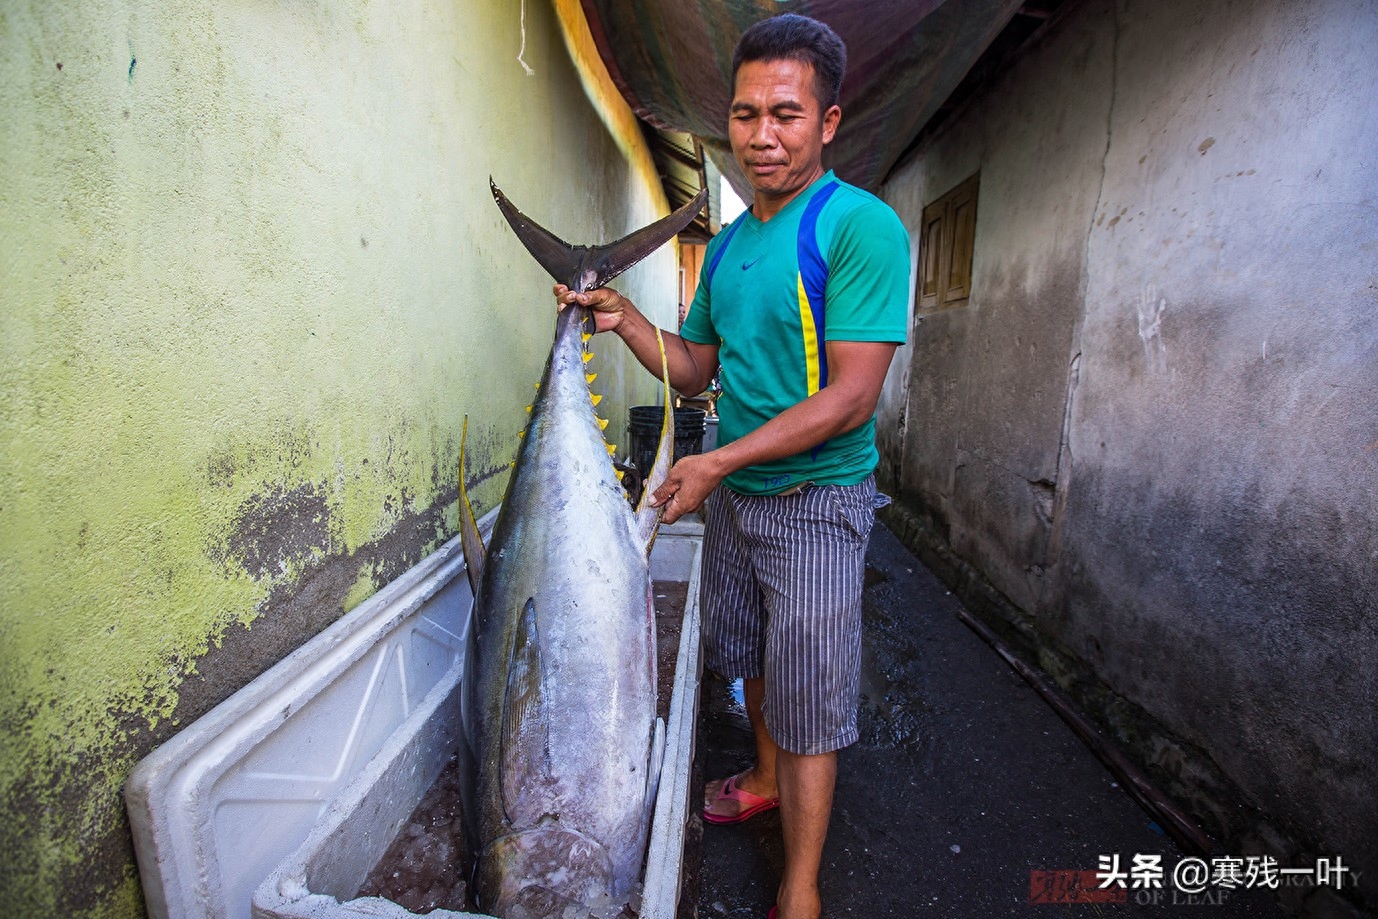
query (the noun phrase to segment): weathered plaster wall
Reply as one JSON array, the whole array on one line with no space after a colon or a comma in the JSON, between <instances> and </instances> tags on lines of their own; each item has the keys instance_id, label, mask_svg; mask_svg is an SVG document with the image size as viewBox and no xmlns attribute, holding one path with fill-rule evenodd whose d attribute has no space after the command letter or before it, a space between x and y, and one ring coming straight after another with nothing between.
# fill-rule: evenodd
<instances>
[{"instance_id":1,"label":"weathered plaster wall","mask_svg":"<svg viewBox=\"0 0 1378 919\"><path fill-rule=\"evenodd\" d=\"M1086 245L1085 229L1096 203L1110 92L1110 50L1090 24L1069 23L1063 37L1069 60L1064 67L1019 81L1019 67L1009 78L1026 84L1025 92L992 97L984 102L985 117L969 117L952 126L923 158L887 184L885 193L910 228L918 228L923 207L979 170L977 242L969 307L920 314L912 340L896 362L908 366L902 448L896 466L905 492L924 496L926 510L957 550L983 568L998 569L1006 578L1001 585L1026 606L1036 605L1046 556L1065 407L1071 336L1079 315ZM1079 103L1062 113L1056 127L1025 115L1034 106L1058 106L1071 94Z\"/></svg>"},{"instance_id":2,"label":"weathered plaster wall","mask_svg":"<svg viewBox=\"0 0 1378 919\"><path fill-rule=\"evenodd\" d=\"M610 240L658 216L660 194L618 148L582 92L548 3L516 4L435 2L252 4L102 0L86 3L8 3L0 11L0 720L0 913L28 916L135 916L143 913L118 790L140 757L453 534L460 421L470 415L469 474L480 513L497 502L553 328L549 282L505 226L486 189L490 173L528 213L573 241ZM594 364L615 431L624 430L626 404L655 401L655 382L609 345ZM668 326L675 320L675 256L665 249L618 284Z\"/></svg>"},{"instance_id":3,"label":"weathered plaster wall","mask_svg":"<svg viewBox=\"0 0 1378 919\"><path fill-rule=\"evenodd\" d=\"M1378 889L1378 469L1378 95L1378 4L1368 1L1213 3L1091 0L1078 4L886 186L885 195L916 228L922 207L972 172L981 172L971 305L921 319L902 396L891 386L886 419L903 436L903 453L890 455L906 507L930 537L1010 605L1013 628L1039 646L1042 661L1102 714L1164 781L1235 845L1342 855L1364 875L1367 897Z\"/></svg>"}]
</instances>

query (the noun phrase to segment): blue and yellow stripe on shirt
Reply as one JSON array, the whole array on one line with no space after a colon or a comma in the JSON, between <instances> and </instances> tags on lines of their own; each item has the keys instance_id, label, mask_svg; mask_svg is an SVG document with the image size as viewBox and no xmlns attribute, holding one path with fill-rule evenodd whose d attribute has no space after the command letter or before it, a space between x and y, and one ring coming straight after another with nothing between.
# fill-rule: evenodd
<instances>
[{"instance_id":1,"label":"blue and yellow stripe on shirt","mask_svg":"<svg viewBox=\"0 0 1378 919\"><path fill-rule=\"evenodd\" d=\"M797 236L798 290L801 328L803 340L808 395L812 395L827 385L825 295L828 276L828 266L818 243L817 225L819 214L838 187L837 182L829 182L812 195L802 216Z\"/></svg>"}]
</instances>

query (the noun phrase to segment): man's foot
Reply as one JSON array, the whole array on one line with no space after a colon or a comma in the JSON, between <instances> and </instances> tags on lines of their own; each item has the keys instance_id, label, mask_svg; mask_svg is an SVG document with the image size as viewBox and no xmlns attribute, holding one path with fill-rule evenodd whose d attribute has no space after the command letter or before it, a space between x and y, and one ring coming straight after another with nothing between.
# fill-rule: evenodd
<instances>
[{"instance_id":1,"label":"man's foot","mask_svg":"<svg viewBox=\"0 0 1378 919\"><path fill-rule=\"evenodd\" d=\"M774 789L758 788L763 794L758 794L743 788L742 784L754 784L754 769L736 775L709 783L705 789L703 817L708 822L721 825L738 823L779 806L779 799Z\"/></svg>"}]
</instances>

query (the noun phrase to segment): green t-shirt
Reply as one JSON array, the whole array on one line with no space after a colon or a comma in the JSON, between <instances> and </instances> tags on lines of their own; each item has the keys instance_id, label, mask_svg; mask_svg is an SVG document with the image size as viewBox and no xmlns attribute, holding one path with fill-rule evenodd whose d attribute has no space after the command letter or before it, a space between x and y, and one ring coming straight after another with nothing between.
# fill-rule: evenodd
<instances>
[{"instance_id":1,"label":"green t-shirt","mask_svg":"<svg viewBox=\"0 0 1378 919\"><path fill-rule=\"evenodd\" d=\"M765 223L747 211L709 242L695 297L680 335L699 344L718 344L723 394L717 401L720 445L738 439L827 385L826 341L905 342L910 275L908 234L894 211L877 197L839 180L829 170ZM736 471L724 481L732 490L753 495L778 493L803 483L851 485L866 480L878 463L873 417L864 424L800 454Z\"/></svg>"}]
</instances>

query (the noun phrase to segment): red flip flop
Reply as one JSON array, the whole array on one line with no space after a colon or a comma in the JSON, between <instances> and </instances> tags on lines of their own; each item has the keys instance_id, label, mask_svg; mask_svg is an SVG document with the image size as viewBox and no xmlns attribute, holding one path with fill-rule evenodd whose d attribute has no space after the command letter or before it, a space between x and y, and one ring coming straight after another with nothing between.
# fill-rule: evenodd
<instances>
[{"instance_id":1,"label":"red flip flop","mask_svg":"<svg viewBox=\"0 0 1378 919\"><path fill-rule=\"evenodd\" d=\"M726 779L716 797L711 801L705 803L703 817L708 822L720 825L727 825L742 822L757 814L779 807L779 799L762 797L738 788L736 784L741 774ZM722 800L729 800L741 803L745 807L735 815L726 817L711 813L708 807Z\"/></svg>"}]
</instances>

